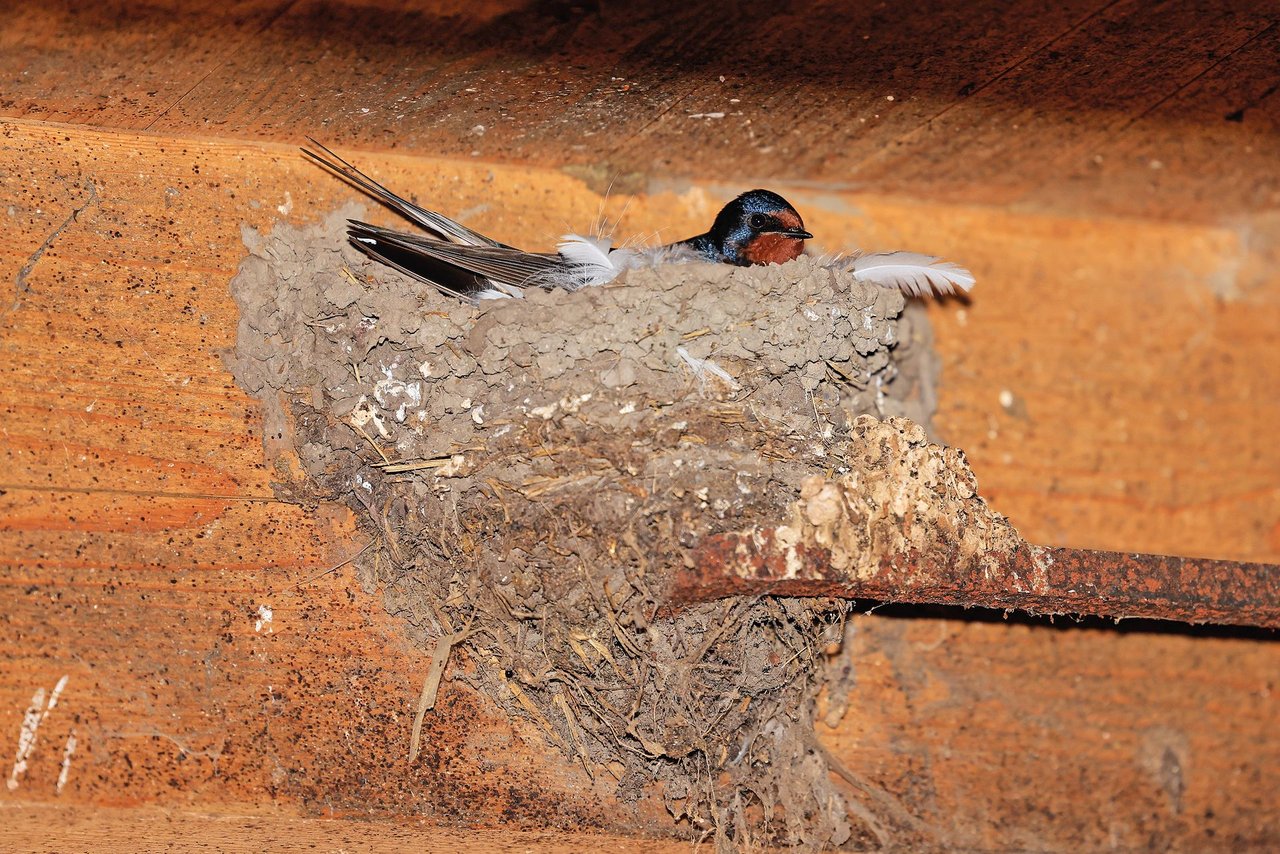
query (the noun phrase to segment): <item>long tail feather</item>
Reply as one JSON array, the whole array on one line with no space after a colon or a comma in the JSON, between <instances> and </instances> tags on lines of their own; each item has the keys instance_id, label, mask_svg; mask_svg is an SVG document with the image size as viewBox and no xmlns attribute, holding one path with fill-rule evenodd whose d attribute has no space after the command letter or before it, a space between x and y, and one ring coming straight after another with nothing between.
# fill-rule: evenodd
<instances>
[{"instance_id":1,"label":"long tail feather","mask_svg":"<svg viewBox=\"0 0 1280 854\"><path fill-rule=\"evenodd\" d=\"M477 232L443 215L417 205L393 193L313 138L307 138L318 151L302 148L303 153L326 169L368 195L440 238L454 243L471 246L488 246L504 248L512 248Z\"/></svg>"},{"instance_id":2,"label":"long tail feather","mask_svg":"<svg viewBox=\"0 0 1280 854\"><path fill-rule=\"evenodd\" d=\"M477 296L476 290L464 291L449 287L417 270L412 269L394 258L384 250L374 238L358 236L349 231L349 239L354 246L375 260L393 268L410 277L436 288L442 295L458 298L475 304Z\"/></svg>"},{"instance_id":3,"label":"long tail feather","mask_svg":"<svg viewBox=\"0 0 1280 854\"><path fill-rule=\"evenodd\" d=\"M435 288L444 295L459 298L474 304L483 299L521 297L520 289L494 280L423 251L422 244L433 244L444 247L453 245L416 235L404 234L359 222L351 219L348 223L348 236L351 244L377 261Z\"/></svg>"},{"instance_id":4,"label":"long tail feather","mask_svg":"<svg viewBox=\"0 0 1280 854\"><path fill-rule=\"evenodd\" d=\"M479 277L487 282L476 282L477 286L489 285L502 290L523 287L564 265L559 255L524 252L506 247L484 246L462 246L422 236L403 233L351 220L348 231L349 237L361 250L380 256L394 254L398 259L400 268L429 268L418 270L418 276L433 279L447 277ZM467 293L475 288L453 288Z\"/></svg>"}]
</instances>

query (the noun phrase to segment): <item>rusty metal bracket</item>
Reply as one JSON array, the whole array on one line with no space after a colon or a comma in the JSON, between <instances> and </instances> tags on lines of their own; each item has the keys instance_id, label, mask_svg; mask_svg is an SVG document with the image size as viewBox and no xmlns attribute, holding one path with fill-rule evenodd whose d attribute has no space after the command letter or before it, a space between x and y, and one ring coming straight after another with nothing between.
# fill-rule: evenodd
<instances>
[{"instance_id":1,"label":"rusty metal bracket","mask_svg":"<svg viewBox=\"0 0 1280 854\"><path fill-rule=\"evenodd\" d=\"M836 570L826 549L803 543L781 546L776 527L708 536L690 554L692 566L677 573L668 592L668 602L674 606L735 595L816 596L898 603L950 605L1024 611L1036 614L1069 614L1116 618L1147 618L1185 622L1280 628L1280 566L1217 560L1022 545L1010 552L988 553L985 561L957 555L905 553L882 556L877 571Z\"/></svg>"}]
</instances>

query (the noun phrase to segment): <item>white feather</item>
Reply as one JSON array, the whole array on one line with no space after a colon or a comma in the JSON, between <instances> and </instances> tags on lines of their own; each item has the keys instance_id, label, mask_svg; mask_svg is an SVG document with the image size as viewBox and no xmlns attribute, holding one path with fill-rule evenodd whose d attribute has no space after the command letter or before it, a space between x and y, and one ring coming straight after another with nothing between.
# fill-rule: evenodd
<instances>
[{"instance_id":1,"label":"white feather","mask_svg":"<svg viewBox=\"0 0 1280 854\"><path fill-rule=\"evenodd\" d=\"M573 290L607 284L627 270L673 263L684 263L703 260L697 253L683 246L664 246L648 248L613 248L610 238L567 234L562 237L556 248L567 263L561 268L538 276L529 283L546 287L558 287Z\"/></svg>"},{"instance_id":2,"label":"white feather","mask_svg":"<svg viewBox=\"0 0 1280 854\"><path fill-rule=\"evenodd\" d=\"M924 296L932 294L947 294L970 290L977 280L967 269L934 257L912 252L890 252L838 257L826 265L831 267L848 271L858 280L898 289L911 296Z\"/></svg>"},{"instance_id":3,"label":"white feather","mask_svg":"<svg viewBox=\"0 0 1280 854\"><path fill-rule=\"evenodd\" d=\"M707 259L686 245L676 244L671 244L662 246L615 251L615 255L626 253L627 257L627 269L668 264L699 263L706 263Z\"/></svg>"},{"instance_id":4,"label":"white feather","mask_svg":"<svg viewBox=\"0 0 1280 854\"><path fill-rule=\"evenodd\" d=\"M685 347L679 345L676 349L677 355L687 364L700 384L705 384L708 373L724 381L732 390L740 390L741 386L734 377L710 358L700 359L691 355Z\"/></svg>"},{"instance_id":5,"label":"white feather","mask_svg":"<svg viewBox=\"0 0 1280 854\"><path fill-rule=\"evenodd\" d=\"M573 234L563 236L556 249L567 261L567 268L563 273L557 272L555 285L571 290L605 284L616 278L622 268L617 265L613 256L620 254L611 250L612 240L601 237L594 238Z\"/></svg>"}]
</instances>

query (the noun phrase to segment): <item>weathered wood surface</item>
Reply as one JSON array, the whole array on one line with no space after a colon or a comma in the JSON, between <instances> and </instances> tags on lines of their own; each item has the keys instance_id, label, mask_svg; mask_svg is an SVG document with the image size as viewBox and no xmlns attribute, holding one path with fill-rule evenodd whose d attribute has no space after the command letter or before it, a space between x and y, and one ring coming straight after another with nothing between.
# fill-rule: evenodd
<instances>
[{"instance_id":1,"label":"weathered wood surface","mask_svg":"<svg viewBox=\"0 0 1280 854\"><path fill-rule=\"evenodd\" d=\"M449 684L422 764L405 763L413 702L428 663L345 568L322 574L363 545L344 516L314 516L273 499L261 458L258 414L221 366L237 320L225 285L242 253L239 226L316 217L352 195L295 155L303 134L364 149L361 166L505 239L543 249L563 227L593 222L610 179L621 233L684 233L705 222L726 195L767 180L798 204L824 247L917 248L965 261L982 281L971 302L931 309L943 368L940 433L967 451L985 493L1032 541L1270 561L1280 559L1280 363L1273 340L1280 323L1276 14L1267 4L1072 3L1046 15L1037 4L824 7L763 17L743 6L734 26L695 22L700 7L657 3L640 10L466 3L428 15L405 6L302 3L26 5L0 25L0 132L0 193L8 231L0 262L0 458L0 583L5 590L0 729L14 749L35 693L68 679L5 803L35 810L143 806L218 812L276 811L265 832L299 839L315 831L294 814L409 816L440 822L666 831L664 816L624 809L537 739ZM902 838L961 848L1263 850L1280 844L1274 702L1277 644L1256 639L873 617L860 620L850 715L823 739L863 784L860 798ZM370 823L360 845L401 838L402 824ZM42 819L15 822L22 845L38 849ZM77 739L59 795L58 777L71 732Z\"/></svg>"},{"instance_id":2,"label":"weathered wood surface","mask_svg":"<svg viewBox=\"0 0 1280 854\"><path fill-rule=\"evenodd\" d=\"M1273 848L1280 826L1275 798L1280 750L1273 739L1277 653L1273 642L1091 629L923 619L900 620L866 617L852 652L859 685L850 697L850 714L835 730L818 729L828 745L875 793L862 798L891 826L937 850L1042 850L1261 851Z\"/></svg>"},{"instance_id":3,"label":"weathered wood surface","mask_svg":"<svg viewBox=\"0 0 1280 854\"><path fill-rule=\"evenodd\" d=\"M236 315L225 285L241 254L239 224L316 216L348 194L285 147L186 141L11 122L2 135L7 196L17 201L3 269L10 282L50 237L4 316L4 579L12 604L5 618L12 650L0 673L0 724L16 735L35 691L69 677L58 705L40 727L37 749L11 797L91 803L250 804L518 824L662 826L661 819L620 812L574 768L456 688L428 734L437 751L412 769L404 760L416 687L428 664L345 569L314 578L363 545L343 519L316 518L271 498L252 405L225 374L219 353L232 344ZM1166 396L1208 420L1226 390L1237 396L1217 458L1220 489L1237 510L1235 549L1265 556L1271 503L1263 422L1275 400L1247 398L1267 369L1263 305L1203 295L1190 254L1231 236L1180 229L1033 221L988 211L934 212L871 199L860 216L812 204L811 228L835 241L855 227L968 255L989 289L965 308L941 308L947 432L968 447L998 502L1038 539L1128 538L1148 548L1193 535L1170 518L1196 518L1198 491L1132 499L1110 492L1116 470L1162 485L1152 460L1211 487L1197 449L1211 425L1184 432L1159 429ZM1115 837L1140 846L1149 832L1119 806L1143 793L1171 841L1189 844L1216 827L1247 841L1276 833L1259 804L1280 765L1265 753L1276 645L1244 640L1058 631L942 621L900 622L866 619L852 714L828 739L847 765L925 824L900 829L918 839L947 826L969 845L997 845L1019 833L1069 847ZM571 178L489 168L370 157L374 172L465 208L490 203L472 223L516 240L530 239L535 208L553 191L570 215L584 215L597 201ZM1095 309L1074 304L1080 292L1121 301L1108 316L1119 348L1148 379L1137 384L1092 355L1098 336L1024 332L1027 317ZM1120 251L1161 259L1168 314L1134 288L1113 290L1046 256L1057 246L1091 259L1088 269L1113 274ZM1218 372L1210 399L1186 393L1176 347L1146 348L1141 340L1153 315L1163 334L1194 336L1210 364L1252 363L1253 371ZM715 202L699 190L630 206L627 223L642 232L663 218L695 223ZM1157 412L1136 445L1092 425L1146 408ZM1241 337L1223 341L1212 328L1176 324L1202 301L1233 321ZM1171 746L1181 789L1148 769L1152 739ZM974 696L992 706L996 729L956 719ZM1042 802L1046 769L1066 824L1025 806ZM1074 502L1044 489L1050 471L1076 478ZM74 729L78 743L61 796L55 794L66 738ZM1013 386L1024 410L1001 411L998 391ZM1215 551L1210 518L1189 546ZM880 656L896 676L882 683L871 677ZM1115 818L1106 826L1079 817L1106 808ZM1037 505L1071 510L1055 519L1035 515ZM923 655L920 635L946 639ZM964 744L968 761L942 761ZM1001 770L981 786L988 761Z\"/></svg>"},{"instance_id":4,"label":"weathered wood surface","mask_svg":"<svg viewBox=\"0 0 1280 854\"><path fill-rule=\"evenodd\" d=\"M1280 31L1275 4L1261 2L1145 3L1138 0L1074 0L1049 7L1031 0L983 0L979 2L758 4L522 2L518 0L434 3L249 0L226 4L161 1L141 6L121 0L84 4L67 1L20 5L0 30L0 115L160 133L296 141L315 134L332 143L570 169L604 186L633 190L680 179L809 182L814 186L960 203L1013 204L1040 210L1145 215L1206 222L1280 205L1277 72Z\"/></svg>"},{"instance_id":5,"label":"weathered wood surface","mask_svg":"<svg viewBox=\"0 0 1280 854\"><path fill-rule=\"evenodd\" d=\"M66 852L71 851L165 851L174 854L215 851L227 854L258 854L264 850L301 850L347 852L461 851L470 854L493 854L516 851L546 854L581 854L586 851L628 854L686 854L692 847L686 842L667 839L650 839L580 830L523 830L515 828L451 827L413 819L388 820L376 823L357 819L305 818L276 814L211 813L194 810L98 807L90 811L66 806L29 804L18 807L0 804L0 842L6 851Z\"/></svg>"},{"instance_id":6,"label":"weathered wood surface","mask_svg":"<svg viewBox=\"0 0 1280 854\"><path fill-rule=\"evenodd\" d=\"M191 144L57 128L4 126L5 196L21 206L3 262L6 281L22 280L6 299L3 332L4 464L0 543L9 598L7 654L0 686L6 729L17 737L34 693L68 677L59 704L40 728L39 761L14 778L14 796L45 798L56 793L62 751L73 730L78 741L64 794L97 803L199 803L281 799L339 812L424 813L442 818L580 825L603 822L598 794L539 743L529 746L491 711L453 693L427 728L425 760L410 768L405 761L411 706L427 657L408 646L376 597L355 595L350 568L323 574L361 547L348 519L317 517L273 499L262 455L257 414L222 366L222 353L234 343L236 311L225 286L242 253L240 222L268 224L314 181L317 200L336 187L286 149ZM474 772L480 765L503 771L489 777Z\"/></svg>"}]
</instances>

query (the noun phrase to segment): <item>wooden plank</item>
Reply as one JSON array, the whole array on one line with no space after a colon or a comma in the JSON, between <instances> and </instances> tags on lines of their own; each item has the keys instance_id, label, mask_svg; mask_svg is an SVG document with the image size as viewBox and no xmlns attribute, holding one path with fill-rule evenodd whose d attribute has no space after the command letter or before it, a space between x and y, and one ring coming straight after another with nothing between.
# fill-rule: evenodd
<instances>
[{"instance_id":1,"label":"wooden plank","mask_svg":"<svg viewBox=\"0 0 1280 854\"><path fill-rule=\"evenodd\" d=\"M1176 111L1159 124L1187 168L1173 171L1178 162L1170 159L1167 180L1151 188L1152 159L1128 160L1112 141L1137 121L1180 104L1177 95L1276 27L1277 10L1261 4L1204 3L1195 8L1180 2L1145 3L1129 0L1113 4L958 104L946 108L917 129L864 159L861 151L839 160L860 180L886 193L955 201L970 200L975 184L987 203L1044 205L1050 195L1069 189L1071 203L1114 212L1212 221L1225 213L1280 206L1280 196L1258 199L1251 180L1230 180L1231 173L1217 166L1222 148L1186 125L1193 118ZM1257 88L1259 82L1237 72L1217 78L1238 98ZM1270 86L1280 83L1280 71L1272 61L1270 68L1256 67ZM1259 141L1274 163L1280 149L1274 137ZM1110 162L1105 181L1099 180L1096 166Z\"/></svg>"},{"instance_id":2,"label":"wooden plank","mask_svg":"<svg viewBox=\"0 0 1280 854\"><path fill-rule=\"evenodd\" d=\"M217 811L223 803L295 805L327 815L426 816L445 822L626 826L606 791L575 788L567 804L562 793L565 760L516 736L456 682L428 724L430 750L422 767L406 767L403 757L416 682L426 663L374 598L360 593L348 570L293 590L285 586L320 571L288 559L313 536L292 508L278 508L268 528L246 510L220 517L225 536L202 537L189 531L83 536L70 561L44 553L38 563L52 578L21 578L24 567L4 568L17 593L6 622L21 646L6 657L0 688L0 729L14 732L34 690L70 677L58 707L40 729L40 742L16 794L28 803L54 799L66 740L74 729L79 743L60 800L80 804L161 804ZM1199 848L1221 833L1230 848L1264 847L1280 833L1267 804L1280 763L1270 739L1270 676L1280 664L1275 644L1245 638L1134 634L939 620L869 619L860 620L850 660L859 676L846 721L819 734L862 785L848 792L906 844L947 842L952 847L986 848L1033 838L1052 850L1080 850L1112 843L1141 849L1158 827L1160 846ZM237 544L265 566L240 566L224 560ZM135 569L106 564L111 553L129 554L142 565ZM273 607L272 623L257 628L263 602ZM396 829L381 822L368 826L375 839ZM167 566L163 554L181 554L183 566Z\"/></svg>"},{"instance_id":3,"label":"wooden plank","mask_svg":"<svg viewBox=\"0 0 1280 854\"><path fill-rule=\"evenodd\" d=\"M983 209L929 208L858 195L855 208L842 198L792 191L826 246L911 247L964 260L983 281L969 307L937 306L933 312L944 366L942 432L969 452L985 489L1033 542L1273 561L1280 552L1277 483L1280 450L1265 439L1280 413L1268 390L1280 383L1267 332L1279 323L1276 270L1245 230L1011 215ZM239 221L265 223L295 202L313 216L348 191L286 149L215 145L199 150L157 138L72 135L50 126L10 124L13 198L25 199L2 263L17 272L87 198L86 175L98 196L38 259L5 322L6 484L268 495L250 406L222 369L220 352L232 344L235 310L221 287L240 257ZM463 170L455 162L418 166L399 158L382 177L396 185L423 188L447 209L476 211L472 224L533 248L551 244L546 223L590 223L600 210L598 198L569 177L507 169L488 182L489 166ZM666 221L690 231L716 207L717 188L637 201L615 197L615 209L627 208L620 233L651 233ZM85 170L73 180L43 177L62 168L41 157L41 146ZM1210 457L1200 450L1216 440L1219 449Z\"/></svg>"},{"instance_id":4,"label":"wooden plank","mask_svg":"<svg viewBox=\"0 0 1280 854\"><path fill-rule=\"evenodd\" d=\"M1075 172L1072 183L1079 183L1087 171L1097 176L1092 179L1113 186L1121 186L1130 165L1147 165L1148 174L1135 190L1134 210L1141 215L1163 215L1164 199L1183 198L1209 213L1224 214L1233 208L1271 212L1257 240L1277 244L1276 210L1280 207L1280 182L1275 165L1280 156L1280 83L1276 59L1280 54L1280 21L1275 20L1235 50L1219 55L1215 62L1176 91L1141 114L1133 117L1106 141L1107 154ZM1222 193L1235 196L1235 203L1223 204L1219 197Z\"/></svg>"},{"instance_id":5,"label":"wooden plank","mask_svg":"<svg viewBox=\"0 0 1280 854\"><path fill-rule=\"evenodd\" d=\"M688 842L611 835L571 829L459 828L412 820L371 822L367 820L302 817L279 811L262 814L211 814L206 811L104 808L87 811L79 808L41 804L0 805L0 841L8 852L93 850L127 852L162 849L175 854L212 851L251 854L265 850L290 850L386 852L394 854L408 850L455 851L465 854L491 854L514 851L536 851L542 854L578 854L583 851L632 852L639 854L683 854L691 848Z\"/></svg>"},{"instance_id":6,"label":"wooden plank","mask_svg":"<svg viewBox=\"0 0 1280 854\"><path fill-rule=\"evenodd\" d=\"M225 3L191 4L157 2L143 5L117 0L88 4L59 0L50 3L20 4L8 10L0 34L0 54L8 84L0 102L5 116L143 130L185 97L239 49L243 49L289 5L285 0L233 0Z\"/></svg>"},{"instance_id":7,"label":"wooden plank","mask_svg":"<svg viewBox=\"0 0 1280 854\"><path fill-rule=\"evenodd\" d=\"M316 217L338 196L351 198L346 188L288 147L195 146L154 137L78 133L49 125L4 125L4 195L14 203L10 239L0 254L0 269L14 285L0 309L6 430L4 483L78 488L105 487L165 492L267 495L270 476L263 467L254 409L223 368L222 354L233 345L238 313L225 287L243 253L240 222L264 226L307 199L306 215ZM567 176L531 184L516 179L496 196L488 189L489 167L475 167L461 186L456 167L441 165L431 180L453 209L471 208L484 228L508 225L546 222L545 193L557 193L556 216L588 223L600 213L596 198ZM555 239L544 234L541 248Z\"/></svg>"},{"instance_id":8,"label":"wooden plank","mask_svg":"<svg viewBox=\"0 0 1280 854\"><path fill-rule=\"evenodd\" d=\"M569 170L602 191L655 189L691 179L790 184L970 204L1014 205L1051 212L1150 216L1207 223L1280 207L1274 184L1258 179L1280 156L1280 138L1267 123L1280 79L1272 48L1277 14L1264 4L1077 0L1051 8L1032 2L930 3L902 6L829 2L796 14L790 8L726 10L704 2L588 10L491 2L423 7L387 0L335 6L316 0L287 4L261 0L223 9L205 4L27 6L0 29L0 70L10 82L0 114L107 127L281 141L319 134L329 143ZM1225 109L1206 125L1188 97L1210 83ZM1222 118L1242 108L1250 115L1247 128ZM1242 169L1223 163L1226 150L1235 152ZM1134 146L1138 132L1154 144Z\"/></svg>"},{"instance_id":9,"label":"wooden plank","mask_svg":"<svg viewBox=\"0 0 1280 854\"><path fill-rule=\"evenodd\" d=\"M0 496L0 585L9 591L4 621L10 640L0 672L0 731L21 732L27 710L63 680L59 701L38 728L39 741L23 772L12 772L12 797L100 804L292 804L335 814L417 814L455 821L604 825L600 805L607 794L529 733L521 731L468 689L447 685L425 729L423 756L413 766L406 762L414 704L430 659L384 609L379 595L364 594L350 566L329 571L361 546L346 514L316 513L274 502L212 500L11 490ZM71 772L60 786L62 759L73 736ZM616 817L622 829L638 820L624 808Z\"/></svg>"},{"instance_id":10,"label":"wooden plank","mask_svg":"<svg viewBox=\"0 0 1280 854\"><path fill-rule=\"evenodd\" d=\"M1280 781L1280 748L1269 733L1274 723L1274 678L1280 658L1276 644L1248 639L1005 624L1000 622L864 618L857 624L852 659L858 681L844 721L834 730L819 724L820 737L853 769L862 786L847 790L891 828L902 849L1085 851L1111 849L1139 851L1271 850L1280 836L1274 793Z\"/></svg>"},{"instance_id":11,"label":"wooden plank","mask_svg":"<svg viewBox=\"0 0 1280 854\"><path fill-rule=\"evenodd\" d=\"M424 759L410 767L406 759L415 698L428 663L375 595L361 594L350 567L326 574L361 546L347 514L315 513L273 499L256 409L226 373L220 355L233 343L237 312L225 286L242 254L240 223L268 224L292 207L292 191L326 206L341 187L289 149L190 144L157 138L80 132L62 126L6 124L0 131L3 195L9 201L12 238L0 252L0 269L13 286L0 317L0 408L5 415L0 506L0 583L12 596L3 618L11 638L0 674L0 730L18 733L37 690L48 696L65 676L59 703L40 727L41 750L13 780L17 798L54 799L64 745L75 731L74 770L59 795L83 803L264 803L274 799L342 812L414 812L467 821L602 824L601 792L536 738L531 742L472 694L447 689L426 730Z\"/></svg>"},{"instance_id":12,"label":"wooden plank","mask_svg":"<svg viewBox=\"0 0 1280 854\"><path fill-rule=\"evenodd\" d=\"M853 653L859 687L839 728L819 727L820 736L858 783L846 791L901 847L983 850L1021 846L1047 850L1089 850L1113 846L1129 850L1268 850L1280 835L1271 801L1280 757L1269 734L1274 645L1240 639L1173 636L977 622L869 617L858 620ZM385 818L373 822L297 817L285 804L257 816L210 810L202 798L199 814L181 805L164 811L7 800L0 835L7 851L82 849L134 849L163 842L248 850L284 844L388 850L411 843L480 851L497 850L495 831ZM678 843L589 836L582 829L527 832L506 826L501 842L550 850L597 850L594 845L618 845L630 850L667 850Z\"/></svg>"},{"instance_id":13,"label":"wooden plank","mask_svg":"<svg viewBox=\"0 0 1280 854\"><path fill-rule=\"evenodd\" d=\"M242 253L239 225L314 218L351 194L284 146L204 142L15 121L0 125L0 190L13 208L0 266L5 282L28 270L0 321L0 408L5 414L0 580L13 602L3 618L12 640L0 662L0 732L18 733L35 692L69 679L10 801L260 807L383 816L421 815L440 821L670 830L669 819L650 803L629 812L538 739L453 682L430 724L428 762L405 764L412 706L428 662L374 595L363 593L351 567L323 575L363 544L345 517L320 517L272 500L253 407L221 368L219 352L231 344L236 313L224 286ZM972 456L983 486L1033 539L1265 558L1275 554L1277 451L1268 444L1277 367L1269 360L1280 286L1273 273L1234 289L1224 271L1248 270L1258 260L1239 229L1034 216L788 189L827 245L912 246L970 262L983 282L971 303L933 308L944 368L942 430ZM954 814L957 839L981 848L995 838L1054 841L1060 848L1145 845L1153 832L1173 846L1196 847L1211 829L1241 848L1275 841L1277 832L1259 796L1274 789L1275 757L1263 749L1275 645L1245 638L1011 630L1002 624L867 619L859 636L860 679L848 722L823 735L844 764L890 798L874 800L876 814L924 816L901 837L921 839ZM417 158L369 156L361 165L508 241L546 247L548 223L592 221L600 199L564 174ZM691 227L711 214L728 189L711 186L639 200L613 199L624 233ZM73 728L79 741L60 797L56 788L66 742ZM1144 259L1144 287L1130 286L1134 257Z\"/></svg>"},{"instance_id":14,"label":"wooden plank","mask_svg":"<svg viewBox=\"0 0 1280 854\"><path fill-rule=\"evenodd\" d=\"M965 103L972 92L985 90L1108 4L1087 0L1053 5L1015 2L888 4L851 4L835 1L796 15L783 8L743 40L736 29L725 30L712 60L699 32L674 34L635 53L631 74L642 81L657 77L670 95L665 103L650 106L651 121L609 156L643 171L667 175L809 182L827 189L877 189L855 166L898 144L942 114ZM965 173L964 162L939 163L934 158L924 169ZM689 55L708 69L704 75L689 74Z\"/></svg>"}]
</instances>

